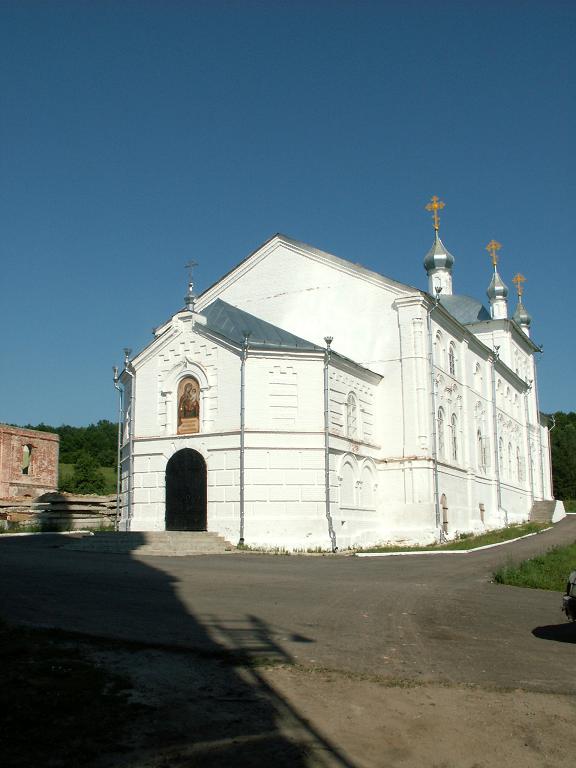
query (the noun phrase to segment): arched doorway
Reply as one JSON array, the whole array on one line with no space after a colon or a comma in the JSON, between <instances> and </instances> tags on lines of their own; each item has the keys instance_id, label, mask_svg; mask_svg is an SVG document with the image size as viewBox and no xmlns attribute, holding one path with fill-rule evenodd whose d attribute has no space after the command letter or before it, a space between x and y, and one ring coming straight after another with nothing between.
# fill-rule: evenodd
<instances>
[{"instance_id":1,"label":"arched doorway","mask_svg":"<svg viewBox=\"0 0 576 768\"><path fill-rule=\"evenodd\" d=\"M206 464L201 454L193 449L185 448L175 453L168 462L166 469L166 505L165 526L166 530L181 531L203 531L207 529L207 473Z\"/></svg>"},{"instance_id":2,"label":"arched doorway","mask_svg":"<svg viewBox=\"0 0 576 768\"><path fill-rule=\"evenodd\" d=\"M442 512L442 529L445 535L448 533L448 504L446 495L442 494L440 501Z\"/></svg>"}]
</instances>

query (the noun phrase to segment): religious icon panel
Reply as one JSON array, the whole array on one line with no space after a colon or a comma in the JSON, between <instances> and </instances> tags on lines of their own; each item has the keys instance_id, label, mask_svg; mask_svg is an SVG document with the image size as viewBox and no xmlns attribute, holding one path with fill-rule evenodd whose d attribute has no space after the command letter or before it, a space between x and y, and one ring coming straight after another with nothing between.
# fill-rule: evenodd
<instances>
[{"instance_id":1,"label":"religious icon panel","mask_svg":"<svg viewBox=\"0 0 576 768\"><path fill-rule=\"evenodd\" d=\"M180 383L178 389L178 411L177 434L190 434L199 432L200 418L200 389L198 381L192 377L186 377Z\"/></svg>"}]
</instances>

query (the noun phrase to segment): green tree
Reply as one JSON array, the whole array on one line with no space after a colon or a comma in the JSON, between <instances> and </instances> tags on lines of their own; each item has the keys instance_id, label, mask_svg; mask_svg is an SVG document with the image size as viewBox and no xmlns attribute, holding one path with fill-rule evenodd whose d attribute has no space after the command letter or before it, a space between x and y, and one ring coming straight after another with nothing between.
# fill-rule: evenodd
<instances>
[{"instance_id":1,"label":"green tree","mask_svg":"<svg viewBox=\"0 0 576 768\"><path fill-rule=\"evenodd\" d=\"M550 432L552 456L554 491L556 497L563 500L576 499L576 413L572 412L567 413L557 412L554 415L556 425Z\"/></svg>"},{"instance_id":2,"label":"green tree","mask_svg":"<svg viewBox=\"0 0 576 768\"><path fill-rule=\"evenodd\" d=\"M76 460L72 477L67 489L73 492L81 494L93 493L96 494L103 494L106 489L105 479L100 471L98 462L87 451L81 451Z\"/></svg>"}]
</instances>

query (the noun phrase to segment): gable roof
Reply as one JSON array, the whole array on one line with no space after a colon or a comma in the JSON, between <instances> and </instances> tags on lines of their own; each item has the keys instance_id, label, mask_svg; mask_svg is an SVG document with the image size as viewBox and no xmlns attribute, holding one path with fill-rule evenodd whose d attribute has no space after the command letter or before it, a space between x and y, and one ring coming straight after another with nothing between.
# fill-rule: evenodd
<instances>
[{"instance_id":1,"label":"gable roof","mask_svg":"<svg viewBox=\"0 0 576 768\"><path fill-rule=\"evenodd\" d=\"M221 299L217 299L202 311L202 315L207 319L204 328L219 335L236 344L242 345L246 334L249 334L249 343L251 347L298 349L313 351L323 351L323 348L317 346L312 343L247 312L229 304Z\"/></svg>"},{"instance_id":2,"label":"gable roof","mask_svg":"<svg viewBox=\"0 0 576 768\"><path fill-rule=\"evenodd\" d=\"M459 322L463 325L465 325L481 321L492 320L488 311L480 301L471 297L463 295L446 295L440 297L440 304Z\"/></svg>"}]
</instances>

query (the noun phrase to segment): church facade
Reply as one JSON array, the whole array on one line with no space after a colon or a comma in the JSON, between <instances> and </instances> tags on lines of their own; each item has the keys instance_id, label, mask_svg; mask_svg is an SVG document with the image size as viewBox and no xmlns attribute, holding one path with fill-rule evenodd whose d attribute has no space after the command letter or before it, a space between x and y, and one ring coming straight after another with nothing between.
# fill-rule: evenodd
<instances>
[{"instance_id":1,"label":"church facade","mask_svg":"<svg viewBox=\"0 0 576 768\"><path fill-rule=\"evenodd\" d=\"M490 243L494 269L488 293L490 306L452 291L453 258L440 240L435 217L435 239L423 263L429 276L427 293L282 235L275 235L196 299L191 283L185 307L155 331L151 344L126 363L119 380L123 390L122 491L122 530L209 530L251 546L330 550L388 542L424 543L526 520L535 501L552 499L548 426L539 412L535 356L540 351L530 338L530 318L523 305L521 275L517 279L519 294L515 314L509 317L508 291L497 270L497 243Z\"/></svg>"}]
</instances>

